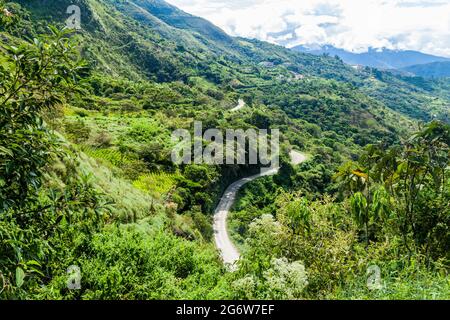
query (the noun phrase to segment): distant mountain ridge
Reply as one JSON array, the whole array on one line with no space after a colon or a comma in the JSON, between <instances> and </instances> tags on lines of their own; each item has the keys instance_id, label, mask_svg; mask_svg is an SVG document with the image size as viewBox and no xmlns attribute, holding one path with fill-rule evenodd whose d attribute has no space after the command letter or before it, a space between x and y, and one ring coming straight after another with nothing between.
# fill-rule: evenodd
<instances>
[{"instance_id":1,"label":"distant mountain ridge","mask_svg":"<svg viewBox=\"0 0 450 320\"><path fill-rule=\"evenodd\" d=\"M446 61L450 62L449 58L442 57L426 54L416 51L409 50L405 51L396 50L392 50L384 48L380 49L369 48L368 52L360 53L354 53L328 45L316 47L300 46L291 48L296 51L318 55L327 54L331 56L339 56L345 63L353 65L360 65L383 69L402 69L411 66Z\"/></svg>"},{"instance_id":2,"label":"distant mountain ridge","mask_svg":"<svg viewBox=\"0 0 450 320\"><path fill-rule=\"evenodd\" d=\"M415 65L404 68L402 70L420 77L429 78L446 78L450 77L450 61L443 61L441 62L436 62L425 64Z\"/></svg>"}]
</instances>

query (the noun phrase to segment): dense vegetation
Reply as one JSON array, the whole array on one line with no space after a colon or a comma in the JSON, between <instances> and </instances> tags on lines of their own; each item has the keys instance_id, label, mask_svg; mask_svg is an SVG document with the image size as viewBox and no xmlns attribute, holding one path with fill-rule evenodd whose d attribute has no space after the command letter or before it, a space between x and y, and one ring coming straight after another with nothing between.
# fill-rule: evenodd
<instances>
[{"instance_id":1,"label":"dense vegetation","mask_svg":"<svg viewBox=\"0 0 450 320\"><path fill-rule=\"evenodd\" d=\"M420 65L414 65L403 69L403 70L411 73L418 76L426 78L446 78L450 77L450 62L446 61L447 62L436 62Z\"/></svg>"},{"instance_id":2,"label":"dense vegetation","mask_svg":"<svg viewBox=\"0 0 450 320\"><path fill-rule=\"evenodd\" d=\"M0 0L0 240L0 297L4 299L200 299L449 298L450 190L449 163L448 82L406 78L373 69L353 70L338 59L301 54L258 41L230 37L207 21L187 15L161 1L55 0L18 1L6 3ZM279 128L282 133L282 168L277 176L256 181L243 190L232 217L231 231L243 254L237 272L227 272L212 242L212 213L224 188L238 178L255 172L258 167L238 165L174 165L170 160L172 131L181 128L192 130L193 120L202 120L204 128ZM64 30L47 24L62 25L67 7L74 2L82 8L84 25L82 31ZM68 290L68 267L77 265L82 271L81 290ZM382 284L374 290L367 289L367 269L374 264L381 269ZM286 154L294 147L310 154L309 161L292 167ZM248 105L236 115L228 110L242 97ZM419 128L417 120L428 120L439 119Z\"/></svg>"},{"instance_id":3,"label":"dense vegetation","mask_svg":"<svg viewBox=\"0 0 450 320\"><path fill-rule=\"evenodd\" d=\"M243 191L232 218L231 227L234 237L250 260L241 262L259 268L275 257L283 256L291 260L303 261L308 272L308 285L304 293L307 297L350 298L449 298L448 281L446 275L449 258L449 209L449 126L434 122L401 146L395 146L386 150L383 146L369 145L358 162L348 162L339 169L334 178L338 192L332 197L312 198L310 191L301 186L295 193L279 186L275 178L253 183ZM380 267L382 282L377 290L367 292L365 272L371 264ZM265 224L260 229L270 231L265 234L266 238L262 239L252 231L255 223ZM264 245L266 250L255 255L254 250L263 250ZM258 240L250 245L254 236Z\"/></svg>"}]
</instances>

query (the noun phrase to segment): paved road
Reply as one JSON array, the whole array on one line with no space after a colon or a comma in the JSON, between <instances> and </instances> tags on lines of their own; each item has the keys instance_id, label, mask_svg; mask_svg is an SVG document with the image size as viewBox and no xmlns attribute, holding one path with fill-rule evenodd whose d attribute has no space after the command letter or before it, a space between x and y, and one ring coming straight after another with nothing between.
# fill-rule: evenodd
<instances>
[{"instance_id":1,"label":"paved road","mask_svg":"<svg viewBox=\"0 0 450 320\"><path fill-rule=\"evenodd\" d=\"M279 169L272 169L253 176L242 179L235 182L228 187L221 199L215 211L214 218L214 225L213 225L215 237L215 242L225 264L229 266L232 270L236 268L236 263L239 259L240 255L237 249L232 242L229 236L227 225L228 214L236 199L237 192L246 184L261 177L266 176L274 175L278 173ZM292 164L297 165L307 160L307 157L303 154L297 151L293 151L290 153Z\"/></svg>"},{"instance_id":2,"label":"paved road","mask_svg":"<svg viewBox=\"0 0 450 320\"><path fill-rule=\"evenodd\" d=\"M290 156L292 165L297 165L302 163L306 161L307 160L307 156L304 154L295 150L293 150L290 152Z\"/></svg>"},{"instance_id":3,"label":"paved road","mask_svg":"<svg viewBox=\"0 0 450 320\"><path fill-rule=\"evenodd\" d=\"M277 173L279 169L274 169L262 173L239 180L229 186L222 197L220 202L216 209L214 217L214 226L215 242L217 247L221 254L223 260L226 265L235 266L236 261L239 260L240 256L238 251L232 242L229 236L227 226L227 220L229 212L236 198L237 192L246 184L261 177L266 176L273 175Z\"/></svg>"},{"instance_id":4,"label":"paved road","mask_svg":"<svg viewBox=\"0 0 450 320\"><path fill-rule=\"evenodd\" d=\"M243 106L244 108L246 104L244 100L243 99L239 99L238 102L237 106L230 110L230 111L234 112L239 110L243 108Z\"/></svg>"}]
</instances>

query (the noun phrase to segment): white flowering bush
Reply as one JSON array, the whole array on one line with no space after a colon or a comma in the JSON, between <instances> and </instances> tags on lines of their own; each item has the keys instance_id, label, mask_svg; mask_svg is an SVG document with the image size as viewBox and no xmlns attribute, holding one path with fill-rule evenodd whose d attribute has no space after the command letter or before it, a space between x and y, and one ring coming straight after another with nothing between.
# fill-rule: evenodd
<instances>
[{"instance_id":1,"label":"white flowering bush","mask_svg":"<svg viewBox=\"0 0 450 320\"><path fill-rule=\"evenodd\" d=\"M232 284L232 290L236 299L300 299L304 297L303 292L308 283L306 269L301 261L290 262L287 258L283 257L284 250L286 247L286 233L282 224L276 220L274 216L269 214L264 214L259 218L254 220L249 227L249 236L246 240L246 249L241 260L240 259L238 278Z\"/></svg>"},{"instance_id":2,"label":"white flowering bush","mask_svg":"<svg viewBox=\"0 0 450 320\"><path fill-rule=\"evenodd\" d=\"M243 278L236 280L232 283L232 289L235 295L236 300L237 299L247 299L251 300L256 299L255 295L258 283L258 281L255 276L251 275L248 275Z\"/></svg>"},{"instance_id":3,"label":"white flowering bush","mask_svg":"<svg viewBox=\"0 0 450 320\"><path fill-rule=\"evenodd\" d=\"M266 294L268 299L285 299L290 300L302 298L302 292L308 283L307 278L307 273L304 266L300 261L290 262L285 258L275 259L272 260L272 267L268 270L264 272L264 276L266 289Z\"/></svg>"}]
</instances>

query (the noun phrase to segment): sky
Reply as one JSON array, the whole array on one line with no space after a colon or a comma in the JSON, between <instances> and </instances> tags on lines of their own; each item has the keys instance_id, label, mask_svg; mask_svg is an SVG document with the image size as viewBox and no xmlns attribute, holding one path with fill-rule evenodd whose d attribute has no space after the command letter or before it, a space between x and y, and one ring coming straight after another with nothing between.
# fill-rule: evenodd
<instances>
[{"instance_id":1,"label":"sky","mask_svg":"<svg viewBox=\"0 0 450 320\"><path fill-rule=\"evenodd\" d=\"M450 0L165 0L187 12L207 19L215 24L231 35L258 39L290 47L298 45L321 45L328 44L354 52L365 52L370 47L403 50L415 50L431 54L450 57Z\"/></svg>"}]
</instances>

